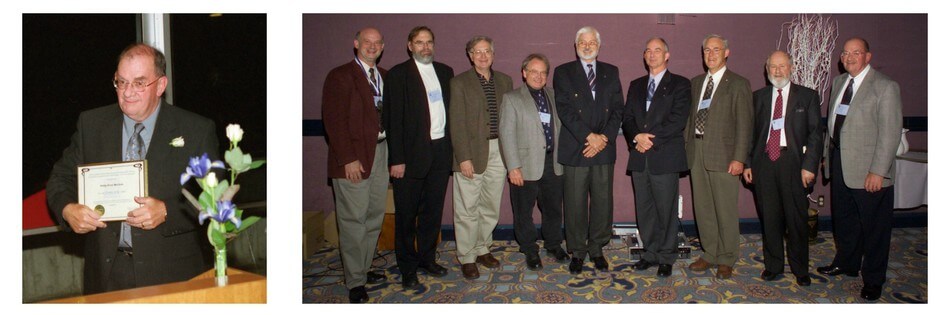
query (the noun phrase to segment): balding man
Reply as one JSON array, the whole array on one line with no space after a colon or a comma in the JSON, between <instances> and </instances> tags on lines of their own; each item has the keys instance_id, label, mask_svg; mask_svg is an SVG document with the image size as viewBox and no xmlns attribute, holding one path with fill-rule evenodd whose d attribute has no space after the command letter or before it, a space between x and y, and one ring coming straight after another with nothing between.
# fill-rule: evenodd
<instances>
[{"instance_id":1,"label":"balding man","mask_svg":"<svg viewBox=\"0 0 945 315\"><path fill-rule=\"evenodd\" d=\"M384 78L387 71L376 64L384 49L383 37L377 29L366 28L356 33L353 43L356 53L355 59L330 71L324 83L322 108L323 118L329 146L328 161L328 174L332 179L339 233L339 240L346 285L351 303L362 303L368 301L365 283L379 283L387 279L383 272L369 272L384 217L389 176L386 134L381 125L381 119Z\"/></svg>"},{"instance_id":2,"label":"balding man","mask_svg":"<svg viewBox=\"0 0 945 315\"><path fill-rule=\"evenodd\" d=\"M801 286L808 286L812 283L809 274L809 260L807 212L808 208L807 194L812 187L821 158L823 139L819 95L812 89L794 84L790 80L793 68L793 57L782 51L775 51L769 55L766 64L768 81L772 84L754 92L753 97L754 102L755 124L752 135L752 146L743 176L746 182L754 185L763 229L764 269L760 276L766 281L776 280L784 271L784 240L787 235L787 252L788 262L797 284Z\"/></svg>"},{"instance_id":3,"label":"balding man","mask_svg":"<svg viewBox=\"0 0 945 315\"><path fill-rule=\"evenodd\" d=\"M118 103L86 111L80 114L72 141L54 166L47 184L47 203L62 227L83 236L85 243L84 293L89 294L187 280L210 268L206 232L197 222L197 213L182 196L179 174L187 168L190 157L208 154L211 160L217 160L218 144L213 121L165 102L162 97L168 82L164 55L153 47L141 43L128 46L120 55L113 81ZM99 220L100 216L86 205L77 203L77 165L123 161L147 160L149 196L133 198L141 206L129 212L126 221L107 224ZM176 137L186 139L186 147L172 147L169 143Z\"/></svg>"},{"instance_id":4,"label":"balding man","mask_svg":"<svg viewBox=\"0 0 945 315\"><path fill-rule=\"evenodd\" d=\"M845 41L840 61L847 72L833 79L827 130L829 136L825 151L825 177L831 178L831 208L837 254L830 265L817 268L818 272L832 276L843 274L854 277L861 272L864 284L860 297L869 300L876 300L881 296L887 270L894 196L895 158L899 143L902 121L900 90L898 83L870 66L871 54L869 44L865 39L855 37Z\"/></svg>"}]
</instances>

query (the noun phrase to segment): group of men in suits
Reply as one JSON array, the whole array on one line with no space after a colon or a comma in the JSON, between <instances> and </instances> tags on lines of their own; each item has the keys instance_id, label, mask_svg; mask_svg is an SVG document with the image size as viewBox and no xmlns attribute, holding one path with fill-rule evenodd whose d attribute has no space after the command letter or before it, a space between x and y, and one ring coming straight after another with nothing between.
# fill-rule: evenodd
<instances>
[{"instance_id":1,"label":"group of men in suits","mask_svg":"<svg viewBox=\"0 0 945 315\"><path fill-rule=\"evenodd\" d=\"M395 250L404 289L419 287L418 270L439 278L449 271L436 262L436 246L446 188L452 171L456 256L465 279L479 278L479 265L494 269L501 265L491 254L492 233L498 221L501 196L506 177L510 184L515 235L529 270L542 269L532 212L536 201L542 214L541 232L547 256L562 263L570 259L569 272L581 274L587 257L598 271L610 268L602 249L610 241L613 221L613 176L616 153L614 142L621 125L631 150L626 173L632 177L638 223L644 245L643 257L631 267L640 271L658 265L657 276L670 277L677 255L679 177L687 170L691 172L695 215L704 254L687 267L695 272L716 268L716 278L730 279L739 252L738 193L741 178L754 187L764 234L765 281L776 280L784 271L784 242L786 237L788 262L799 286L809 285L806 213L806 196L813 183L823 155L830 161L838 254L832 265L817 269L827 275L857 275L863 258L864 298L875 299L881 294L890 233L888 224L891 211L892 159L901 118L897 84L870 67L867 41L857 38L846 41L842 58L846 73L834 80L826 142L817 92L790 82L793 66L792 55L777 50L765 61L770 85L751 93L748 80L727 68L728 42L722 35L707 35L702 44L706 72L690 80L668 71L669 45L662 37L648 39L643 55L649 73L631 82L625 101L617 67L597 60L602 38L594 27L580 28L575 37L576 60L555 67L552 88L547 85L550 63L543 54L530 54L521 64L523 87L512 90L512 77L492 69L496 49L491 37L477 36L467 42L466 49L472 68L454 77L451 67L433 60L434 34L428 27L418 26L409 32L407 46L412 58L386 71L375 64L384 47L379 31L367 27L355 36L356 59L331 71L325 83L323 113L329 144L329 174L333 178L346 282L353 303L369 300L363 284L385 280L385 274L369 271L384 206L382 198L389 179L393 184L396 211ZM849 86L844 94L836 91L838 86Z\"/></svg>"}]
</instances>

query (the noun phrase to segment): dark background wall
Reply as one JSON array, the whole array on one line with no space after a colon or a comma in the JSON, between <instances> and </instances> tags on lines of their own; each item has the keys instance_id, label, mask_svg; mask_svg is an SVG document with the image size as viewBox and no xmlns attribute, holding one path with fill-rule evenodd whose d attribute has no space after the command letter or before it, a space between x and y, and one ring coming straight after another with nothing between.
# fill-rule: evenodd
<instances>
[{"instance_id":1,"label":"dark background wall","mask_svg":"<svg viewBox=\"0 0 945 315\"><path fill-rule=\"evenodd\" d=\"M539 52L549 56L552 67L575 59L573 44L576 31L587 24L601 31L602 43L599 60L619 66L624 90L632 79L646 74L642 54L645 40L653 36L665 37L670 46L670 71L688 77L702 73L701 42L706 34L717 33L728 38L731 51L727 68L748 78L754 90L765 86L764 65L767 54L776 49L783 24L792 20L796 14L675 14L675 25L657 25L658 14L354 14L303 15L303 123L306 129L303 139L303 211L333 211L334 205L326 169L327 145L320 131L322 85L329 70L353 59L352 44L355 31L367 26L378 27L384 36L386 48L379 66L388 68L407 59L406 35L413 26L422 25L430 26L436 35L436 60L452 66L457 74L471 67L464 50L465 42L474 35L488 35L495 40L495 69L514 77L515 87L522 86L520 62L528 53ZM838 23L839 35L833 57L832 77L841 73L838 56L845 38L859 36L871 41L872 67L892 77L902 88L903 114L907 119L907 126L922 130L908 133L911 148L927 149L925 126L928 104L928 16L924 14L835 14L827 16ZM618 154L614 187L614 218L616 222L635 221L630 179L624 173L628 157L626 141L617 139ZM757 218L750 190L742 189L739 202L741 218ZM685 197L684 220L692 220L690 185L686 176L681 182L680 193ZM512 224L507 191L504 198L500 224ZM442 223L452 225L452 199L449 188ZM827 195L827 205L821 213L829 213L829 189L818 184L812 195ZM781 48L785 46L787 37L785 32ZM826 106L821 113L826 116Z\"/></svg>"}]
</instances>

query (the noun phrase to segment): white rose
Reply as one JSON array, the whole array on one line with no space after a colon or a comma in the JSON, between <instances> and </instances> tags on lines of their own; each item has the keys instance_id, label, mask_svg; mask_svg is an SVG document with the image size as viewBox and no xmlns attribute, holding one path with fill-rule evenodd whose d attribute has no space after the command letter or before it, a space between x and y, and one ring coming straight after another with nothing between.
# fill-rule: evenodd
<instances>
[{"instance_id":1,"label":"white rose","mask_svg":"<svg viewBox=\"0 0 945 315\"><path fill-rule=\"evenodd\" d=\"M218 180L214 172L209 172L206 177L205 181L205 185L211 188L216 187L218 184Z\"/></svg>"},{"instance_id":2,"label":"white rose","mask_svg":"<svg viewBox=\"0 0 945 315\"><path fill-rule=\"evenodd\" d=\"M237 143L242 140L243 132L239 124L229 124L226 128L226 135L229 140L233 143Z\"/></svg>"},{"instance_id":3,"label":"white rose","mask_svg":"<svg viewBox=\"0 0 945 315\"><path fill-rule=\"evenodd\" d=\"M178 138L174 138L170 143L171 146L179 148L184 146L185 144L184 138L182 137L176 137Z\"/></svg>"}]
</instances>

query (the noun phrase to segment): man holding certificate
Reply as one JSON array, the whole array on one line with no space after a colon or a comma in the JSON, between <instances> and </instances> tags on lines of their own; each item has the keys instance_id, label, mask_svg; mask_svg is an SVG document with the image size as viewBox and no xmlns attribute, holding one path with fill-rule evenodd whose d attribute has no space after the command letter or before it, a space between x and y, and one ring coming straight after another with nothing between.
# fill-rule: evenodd
<instances>
[{"instance_id":1,"label":"man holding certificate","mask_svg":"<svg viewBox=\"0 0 945 315\"><path fill-rule=\"evenodd\" d=\"M161 97L168 83L164 55L155 48L142 44L133 44L120 54L113 82L119 103L82 112L78 118L77 129L63 155L54 166L47 184L47 203L62 227L85 236L84 290L86 294L186 280L210 268L206 237L197 220L197 211L187 203L181 193L180 174L185 170L190 157L208 154L212 161L217 159L218 144L213 121L163 102ZM110 202L116 200L131 203L127 208L114 209ZM116 210L126 213L115 218L108 217Z\"/></svg>"}]
</instances>

